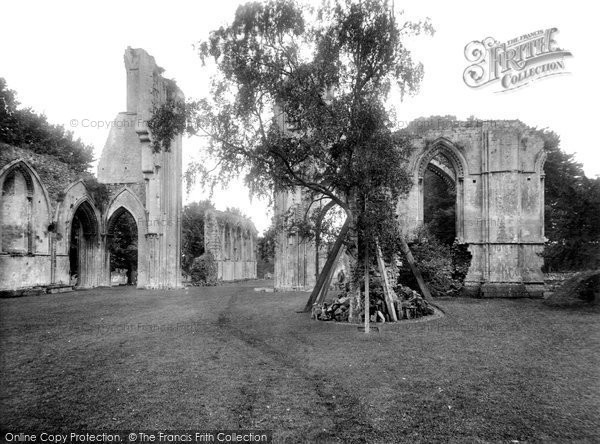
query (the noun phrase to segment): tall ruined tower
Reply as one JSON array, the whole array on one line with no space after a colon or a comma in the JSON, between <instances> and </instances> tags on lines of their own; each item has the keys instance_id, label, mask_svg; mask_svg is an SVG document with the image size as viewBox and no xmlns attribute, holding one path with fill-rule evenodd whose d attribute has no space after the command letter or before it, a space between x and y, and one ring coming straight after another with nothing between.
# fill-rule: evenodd
<instances>
[{"instance_id":1,"label":"tall ruined tower","mask_svg":"<svg viewBox=\"0 0 600 444\"><path fill-rule=\"evenodd\" d=\"M137 223L138 237L137 285L141 288L181 288L181 218L182 142L181 135L172 140L169 151L153 152L151 144L152 138L147 125L154 107L163 104L168 100L184 100L183 94L173 81L162 77L163 69L156 64L155 59L142 49L127 48L124 58L127 77L127 110L118 114L111 127L108 139L103 150L98 167L98 181L108 185L111 192L111 199L104 217L105 236L110 237L111 219L124 211L129 211Z\"/></svg>"}]
</instances>

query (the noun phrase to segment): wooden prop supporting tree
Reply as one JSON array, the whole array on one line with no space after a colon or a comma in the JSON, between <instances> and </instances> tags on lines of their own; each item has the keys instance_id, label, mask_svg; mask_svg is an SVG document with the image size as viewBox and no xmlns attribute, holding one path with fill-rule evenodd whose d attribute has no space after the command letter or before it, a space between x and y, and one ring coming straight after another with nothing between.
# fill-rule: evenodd
<instances>
[{"instance_id":1,"label":"wooden prop supporting tree","mask_svg":"<svg viewBox=\"0 0 600 444\"><path fill-rule=\"evenodd\" d=\"M302 312L310 312L313 306L327 281L331 281L330 275L333 273L334 267L345 239L348 233L350 226L349 218L347 218L342 228L338 237L335 242L332 250L328 256L327 260L323 268L318 277L317 281L305 306Z\"/></svg>"},{"instance_id":2,"label":"wooden prop supporting tree","mask_svg":"<svg viewBox=\"0 0 600 444\"><path fill-rule=\"evenodd\" d=\"M345 252L345 247L346 246L342 245L334 261L327 278L316 301L318 305L322 304L325 300L327 296L335 270L337 264Z\"/></svg>"},{"instance_id":3,"label":"wooden prop supporting tree","mask_svg":"<svg viewBox=\"0 0 600 444\"><path fill-rule=\"evenodd\" d=\"M388 311L390 315L391 320L395 322L398 320L396 313L392 296L393 291L390 285L381 249L378 241L376 241L376 249L378 265L382 276L383 282L383 287L385 300Z\"/></svg>"},{"instance_id":4,"label":"wooden prop supporting tree","mask_svg":"<svg viewBox=\"0 0 600 444\"><path fill-rule=\"evenodd\" d=\"M400 237L401 247L402 252L405 256L414 275L418 283L420 289L425 299L430 302L432 301L432 297L419 270L417 266L414 258L407 243L406 242L403 237Z\"/></svg>"}]
</instances>

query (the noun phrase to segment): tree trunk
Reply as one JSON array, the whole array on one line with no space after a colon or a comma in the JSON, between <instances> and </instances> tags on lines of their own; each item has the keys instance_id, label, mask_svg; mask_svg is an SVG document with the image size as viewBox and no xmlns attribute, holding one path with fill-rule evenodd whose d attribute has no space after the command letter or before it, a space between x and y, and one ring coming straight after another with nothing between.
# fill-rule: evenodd
<instances>
[{"instance_id":1,"label":"tree trunk","mask_svg":"<svg viewBox=\"0 0 600 444\"><path fill-rule=\"evenodd\" d=\"M344 245L342 245L333 263L331 270L326 279L319 296L317 298L316 302L318 305L323 303L327 296L331 283L336 266L339 260L343 255L345 251Z\"/></svg>"},{"instance_id":2,"label":"tree trunk","mask_svg":"<svg viewBox=\"0 0 600 444\"><path fill-rule=\"evenodd\" d=\"M349 210L347 211L348 217L351 221L351 225L349 231L349 238L347 251L350 262L350 271L349 275L351 302L350 301L349 322L351 323L360 324L360 314L364 304L361 295L360 276L361 264L359 248L358 229L358 219L357 215L359 214L356 193L355 191L348 196Z\"/></svg>"},{"instance_id":3,"label":"tree trunk","mask_svg":"<svg viewBox=\"0 0 600 444\"><path fill-rule=\"evenodd\" d=\"M365 273L364 280L365 289L364 302L364 329L365 333L369 333L370 327L370 316L369 281L369 272L370 270L368 244L366 247L365 245L364 272Z\"/></svg>"},{"instance_id":4,"label":"tree trunk","mask_svg":"<svg viewBox=\"0 0 600 444\"><path fill-rule=\"evenodd\" d=\"M323 269L319 274L317 281L305 306L302 312L310 312L329 276L333 271L333 267L338 256L339 252L348 233L350 225L350 218L348 217L345 222L335 243L332 250L329 254Z\"/></svg>"}]
</instances>

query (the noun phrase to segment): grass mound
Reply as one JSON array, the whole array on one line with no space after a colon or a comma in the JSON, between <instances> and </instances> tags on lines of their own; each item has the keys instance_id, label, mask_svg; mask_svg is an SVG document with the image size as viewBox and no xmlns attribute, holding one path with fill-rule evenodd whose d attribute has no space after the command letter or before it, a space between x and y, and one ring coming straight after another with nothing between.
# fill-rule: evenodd
<instances>
[{"instance_id":1,"label":"grass mound","mask_svg":"<svg viewBox=\"0 0 600 444\"><path fill-rule=\"evenodd\" d=\"M590 306L600 307L600 270L591 270L578 273L568 279L553 293L544 301L546 305L557 307L567 307Z\"/></svg>"}]
</instances>

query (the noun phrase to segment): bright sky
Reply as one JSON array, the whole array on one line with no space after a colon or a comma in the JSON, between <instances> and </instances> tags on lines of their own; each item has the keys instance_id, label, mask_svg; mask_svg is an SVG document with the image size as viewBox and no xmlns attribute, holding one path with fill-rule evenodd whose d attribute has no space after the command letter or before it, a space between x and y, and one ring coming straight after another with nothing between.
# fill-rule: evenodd
<instances>
[{"instance_id":1,"label":"bright sky","mask_svg":"<svg viewBox=\"0 0 600 444\"><path fill-rule=\"evenodd\" d=\"M420 116L451 114L463 119L473 115L481 119L519 119L531 126L548 127L560 135L563 149L576 154L588 176L600 175L600 149L591 134L596 128L598 114L595 107L600 101L598 73L600 66L594 31L597 25L598 8L594 2L535 1L505 0L500 2L395 0L396 10L404 9L409 18L430 17L436 30L434 37L423 37L409 42L415 58L425 65L425 76L419 95L398 103L398 119L409 121ZM187 97L199 98L206 94L209 76L192 48L194 42L207 37L209 31L230 21L240 0L200 1L106 1L102 2L13 0L2 4L2 25L0 29L0 76L5 77L10 88L16 90L21 103L47 115L50 121L71 129L85 142L93 145L98 158L108 134L107 128L83 127L81 121L110 121L125 108L125 74L122 54L127 46L145 48L165 70L165 75L175 79ZM574 53L566 61L567 75L550 77L509 93L496 94L493 88L471 89L464 84L462 77L468 63L463 56L466 43L491 36L502 42L537 30L558 27L557 45ZM239 182L213 196L218 210L235 205L252 218L261 233L268 225L272 214L264 202L249 199L247 192ZM184 140L184 165L202 150L201 139ZM207 197L197 186L183 201L188 202ZM73 118L80 122L72 126Z\"/></svg>"}]
</instances>

